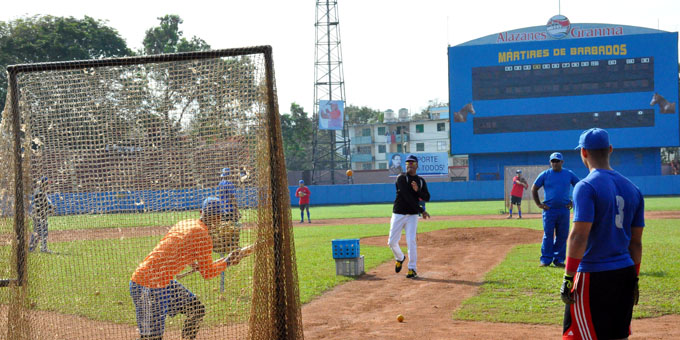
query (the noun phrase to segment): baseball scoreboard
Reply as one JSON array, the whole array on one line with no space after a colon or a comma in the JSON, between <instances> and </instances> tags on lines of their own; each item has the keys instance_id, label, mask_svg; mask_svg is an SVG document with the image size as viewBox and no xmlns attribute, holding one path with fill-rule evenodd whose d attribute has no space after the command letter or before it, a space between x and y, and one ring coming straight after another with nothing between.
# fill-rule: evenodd
<instances>
[{"instance_id":1,"label":"baseball scoreboard","mask_svg":"<svg viewBox=\"0 0 680 340\"><path fill-rule=\"evenodd\" d=\"M484 37L449 48L449 76L451 154L471 154L532 151L569 150L575 147L581 130L593 127L607 128L616 148L651 148L680 145L680 124L678 110L678 35L673 33L639 27L599 24L572 24L563 16L557 20L551 19L547 26L531 27Z\"/></svg>"}]
</instances>

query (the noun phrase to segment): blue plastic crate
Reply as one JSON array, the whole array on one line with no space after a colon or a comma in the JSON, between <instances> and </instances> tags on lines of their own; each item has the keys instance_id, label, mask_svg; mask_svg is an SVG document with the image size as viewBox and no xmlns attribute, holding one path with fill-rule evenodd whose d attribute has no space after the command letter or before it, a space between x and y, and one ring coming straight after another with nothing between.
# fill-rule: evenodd
<instances>
[{"instance_id":1,"label":"blue plastic crate","mask_svg":"<svg viewBox=\"0 0 680 340\"><path fill-rule=\"evenodd\" d=\"M332 251L334 259L343 258L358 258L360 255L360 248L359 239L336 239L332 241Z\"/></svg>"}]
</instances>

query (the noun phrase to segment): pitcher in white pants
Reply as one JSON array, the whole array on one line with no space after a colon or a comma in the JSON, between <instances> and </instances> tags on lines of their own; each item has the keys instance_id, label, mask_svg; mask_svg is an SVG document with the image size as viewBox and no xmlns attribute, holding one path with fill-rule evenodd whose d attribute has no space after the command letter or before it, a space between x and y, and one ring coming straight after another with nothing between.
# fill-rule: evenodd
<instances>
[{"instance_id":1,"label":"pitcher in white pants","mask_svg":"<svg viewBox=\"0 0 680 340\"><path fill-rule=\"evenodd\" d=\"M418 219L418 214L421 213L424 219L431 217L419 203L419 199L429 202L430 196L425 180L416 174L418 166L417 158L413 155L409 155L406 161L406 166L407 172L399 175L395 181L396 191L396 197L394 202L388 243L395 257L395 272L400 273L405 257L399 246L399 241L401 237L401 233L405 228L409 261L407 278L416 278L417 250L416 238Z\"/></svg>"},{"instance_id":2,"label":"pitcher in white pants","mask_svg":"<svg viewBox=\"0 0 680 340\"><path fill-rule=\"evenodd\" d=\"M406 229L406 239L408 251L408 269L414 271L418 268L416 267L417 259L417 250L416 235L417 231L418 215L406 215L393 213L391 219L391 226L389 236L388 244L392 250L395 257L395 259L405 259L404 255L399 245L402 233L402 230Z\"/></svg>"}]
</instances>

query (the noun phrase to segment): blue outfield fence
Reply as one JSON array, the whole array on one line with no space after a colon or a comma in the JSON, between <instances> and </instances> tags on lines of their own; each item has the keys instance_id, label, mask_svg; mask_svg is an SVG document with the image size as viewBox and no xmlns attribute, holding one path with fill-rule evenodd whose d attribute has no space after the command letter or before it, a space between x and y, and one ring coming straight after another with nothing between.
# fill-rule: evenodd
<instances>
[{"instance_id":1,"label":"blue outfield fence","mask_svg":"<svg viewBox=\"0 0 680 340\"><path fill-rule=\"evenodd\" d=\"M367 204L393 202L395 197L395 185L391 183L387 184L333 185L326 185L308 186L311 192L310 201L311 205ZM447 182L433 182L427 184L431 195L431 201L457 201L480 200L504 200L504 193L503 180L489 181ZM644 196L661 196L680 195L680 176L638 176L628 178L640 188ZM291 205L298 206L298 199L295 195L296 186L289 186Z\"/></svg>"},{"instance_id":2,"label":"blue outfield fence","mask_svg":"<svg viewBox=\"0 0 680 340\"><path fill-rule=\"evenodd\" d=\"M217 188L169 190L157 191L131 191L88 193L57 193L49 195L57 215L148 212L199 210L204 199L209 196L216 196ZM383 184L329 185L310 186L312 205L366 204L394 202L395 188L393 183ZM436 182L428 183L432 201L503 200L504 196L503 181ZM680 176L639 176L630 178L641 190L644 196L663 196L680 195ZM237 190L236 197L239 207L252 208L257 207L257 193L255 187ZM294 196L297 186L289 186L291 205L298 206L298 199Z\"/></svg>"},{"instance_id":3,"label":"blue outfield fence","mask_svg":"<svg viewBox=\"0 0 680 340\"><path fill-rule=\"evenodd\" d=\"M121 213L199 210L205 197L217 196L217 188L202 189L167 190L157 191L132 191L85 193L57 193L49 195L55 209L55 215L85 214ZM256 207L257 202L256 188L248 188L246 189L236 190L236 199L240 207Z\"/></svg>"}]
</instances>

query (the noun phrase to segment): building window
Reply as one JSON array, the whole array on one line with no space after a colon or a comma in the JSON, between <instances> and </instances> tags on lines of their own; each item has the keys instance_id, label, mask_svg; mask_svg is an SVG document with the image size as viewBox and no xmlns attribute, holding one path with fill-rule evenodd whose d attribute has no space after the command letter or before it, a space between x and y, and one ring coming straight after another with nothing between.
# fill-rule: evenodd
<instances>
[{"instance_id":1,"label":"building window","mask_svg":"<svg viewBox=\"0 0 680 340\"><path fill-rule=\"evenodd\" d=\"M408 128L405 126L397 126L396 129L396 134L408 133Z\"/></svg>"},{"instance_id":2,"label":"building window","mask_svg":"<svg viewBox=\"0 0 680 340\"><path fill-rule=\"evenodd\" d=\"M437 123L437 131L446 131L445 123L443 122L439 123Z\"/></svg>"},{"instance_id":3,"label":"building window","mask_svg":"<svg viewBox=\"0 0 680 340\"><path fill-rule=\"evenodd\" d=\"M371 129L369 128L366 128L362 129L362 136L371 136Z\"/></svg>"},{"instance_id":4,"label":"building window","mask_svg":"<svg viewBox=\"0 0 680 340\"><path fill-rule=\"evenodd\" d=\"M403 148L402 144L397 144L397 153L401 153L403 152Z\"/></svg>"},{"instance_id":5,"label":"building window","mask_svg":"<svg viewBox=\"0 0 680 340\"><path fill-rule=\"evenodd\" d=\"M416 133L423 133L424 131L424 124L417 124L416 127Z\"/></svg>"},{"instance_id":6,"label":"building window","mask_svg":"<svg viewBox=\"0 0 680 340\"><path fill-rule=\"evenodd\" d=\"M386 127L382 126L384 127L378 127L378 135L385 135L386 131Z\"/></svg>"},{"instance_id":7,"label":"building window","mask_svg":"<svg viewBox=\"0 0 680 340\"><path fill-rule=\"evenodd\" d=\"M447 150L447 145L446 141L438 141L437 144L437 150L440 151Z\"/></svg>"},{"instance_id":8,"label":"building window","mask_svg":"<svg viewBox=\"0 0 680 340\"><path fill-rule=\"evenodd\" d=\"M361 154L371 154L371 146L359 146L358 149L358 153Z\"/></svg>"},{"instance_id":9,"label":"building window","mask_svg":"<svg viewBox=\"0 0 680 340\"><path fill-rule=\"evenodd\" d=\"M371 170L372 168L372 164L370 163L362 163L362 169L365 170Z\"/></svg>"},{"instance_id":10,"label":"building window","mask_svg":"<svg viewBox=\"0 0 680 340\"><path fill-rule=\"evenodd\" d=\"M386 153L386 145L378 145L378 152L382 154Z\"/></svg>"},{"instance_id":11,"label":"building window","mask_svg":"<svg viewBox=\"0 0 680 340\"><path fill-rule=\"evenodd\" d=\"M387 163L381 162L382 163L378 163L378 168L382 170L387 169Z\"/></svg>"},{"instance_id":12,"label":"building window","mask_svg":"<svg viewBox=\"0 0 680 340\"><path fill-rule=\"evenodd\" d=\"M416 143L416 151L421 152L426 150L424 150L425 148L424 143Z\"/></svg>"}]
</instances>

